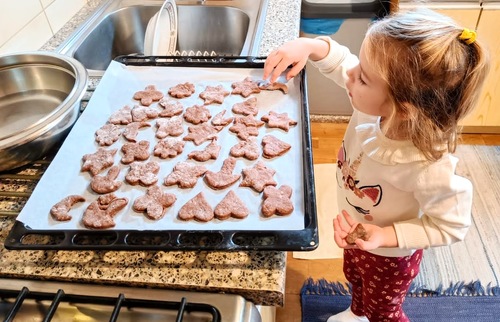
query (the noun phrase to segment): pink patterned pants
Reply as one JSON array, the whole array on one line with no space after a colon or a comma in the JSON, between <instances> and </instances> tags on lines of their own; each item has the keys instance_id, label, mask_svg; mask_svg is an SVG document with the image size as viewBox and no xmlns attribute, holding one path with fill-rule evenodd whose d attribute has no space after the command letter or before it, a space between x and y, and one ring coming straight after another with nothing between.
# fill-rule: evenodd
<instances>
[{"instance_id":1,"label":"pink patterned pants","mask_svg":"<svg viewBox=\"0 0 500 322\"><path fill-rule=\"evenodd\" d=\"M387 257L375 255L358 249L346 249L344 252L344 263L343 270L347 279L352 285L352 298L351 309L354 314L361 316L366 316L372 322L384 322L392 321L405 322L409 320L403 311L402 306L409 287L412 281L418 274L423 252L422 250L415 251L413 255L404 257Z\"/></svg>"}]
</instances>

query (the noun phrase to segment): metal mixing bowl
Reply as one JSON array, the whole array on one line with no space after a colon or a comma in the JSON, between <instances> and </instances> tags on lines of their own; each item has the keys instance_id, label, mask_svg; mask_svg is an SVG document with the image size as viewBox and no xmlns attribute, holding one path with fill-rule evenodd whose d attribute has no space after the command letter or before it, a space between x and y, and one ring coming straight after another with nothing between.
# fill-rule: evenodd
<instances>
[{"instance_id":1,"label":"metal mixing bowl","mask_svg":"<svg viewBox=\"0 0 500 322\"><path fill-rule=\"evenodd\" d=\"M0 171L6 171L32 162L42 157L52 148L63 141L79 115L80 102L87 89L88 75L86 70L81 63L74 59L57 53L37 51L35 52L26 52L0 56Z\"/></svg>"}]
</instances>

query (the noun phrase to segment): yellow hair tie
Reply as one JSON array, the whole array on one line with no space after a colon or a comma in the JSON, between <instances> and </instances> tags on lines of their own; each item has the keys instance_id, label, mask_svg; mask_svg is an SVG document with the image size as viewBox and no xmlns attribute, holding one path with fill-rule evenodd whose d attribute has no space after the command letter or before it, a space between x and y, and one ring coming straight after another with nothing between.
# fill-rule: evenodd
<instances>
[{"instance_id":1,"label":"yellow hair tie","mask_svg":"<svg viewBox=\"0 0 500 322\"><path fill-rule=\"evenodd\" d=\"M477 35L478 34L474 31L466 28L464 28L462 32L458 38L463 41L468 45L469 45L475 42Z\"/></svg>"}]
</instances>

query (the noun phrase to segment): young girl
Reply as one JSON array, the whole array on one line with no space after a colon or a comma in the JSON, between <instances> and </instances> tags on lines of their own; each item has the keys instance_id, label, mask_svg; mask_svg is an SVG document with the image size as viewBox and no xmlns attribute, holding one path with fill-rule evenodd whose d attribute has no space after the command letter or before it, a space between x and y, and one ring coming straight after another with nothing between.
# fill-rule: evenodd
<instances>
[{"instance_id":1,"label":"young girl","mask_svg":"<svg viewBox=\"0 0 500 322\"><path fill-rule=\"evenodd\" d=\"M359 60L345 48L326 36L313 39L300 38L287 43L269 55L264 68L264 77L272 82L291 65L295 65L287 73L288 80L299 73L309 59L325 75L347 89L354 111L338 154L337 178L339 214L334 221L334 239L338 246L344 248L344 274L352 286L352 302L348 310L330 317L327 321L409 321L401 308L409 286L418 273L423 248L446 245L463 240L471 223L472 186L470 181L455 174L457 159L450 154L456 150L458 123L476 104L489 67L489 60L474 31L460 27L449 18L426 9L417 9L389 16L371 25L362 44ZM347 243L346 236L361 222L366 231L366 239L357 238L354 245Z\"/></svg>"}]
</instances>

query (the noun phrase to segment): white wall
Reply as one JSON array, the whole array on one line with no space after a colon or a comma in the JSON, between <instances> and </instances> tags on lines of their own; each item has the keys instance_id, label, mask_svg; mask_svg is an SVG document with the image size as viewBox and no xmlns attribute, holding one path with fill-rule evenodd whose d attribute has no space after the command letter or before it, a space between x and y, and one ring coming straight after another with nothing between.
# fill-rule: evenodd
<instances>
[{"instance_id":1,"label":"white wall","mask_svg":"<svg viewBox=\"0 0 500 322\"><path fill-rule=\"evenodd\" d=\"M54 35L86 4L87 0L0 0L0 55L20 51L24 51L37 50L41 47Z\"/></svg>"}]
</instances>

